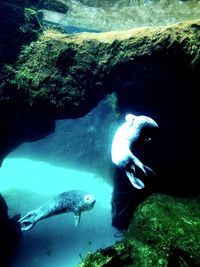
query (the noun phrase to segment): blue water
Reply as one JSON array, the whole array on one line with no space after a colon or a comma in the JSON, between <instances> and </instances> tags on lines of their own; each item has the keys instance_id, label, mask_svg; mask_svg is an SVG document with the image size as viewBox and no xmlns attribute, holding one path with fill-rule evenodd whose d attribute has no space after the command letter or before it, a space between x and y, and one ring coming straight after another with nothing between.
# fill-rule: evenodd
<instances>
[{"instance_id":1,"label":"blue water","mask_svg":"<svg viewBox=\"0 0 200 267\"><path fill-rule=\"evenodd\" d=\"M67 26L62 26L64 27L60 26L61 25L59 23L51 22L43 20L42 23L45 25L49 25L60 28L60 27L64 30L64 32L68 34L72 34L84 32L97 33L101 32L101 31L94 29L76 26L71 25Z\"/></svg>"},{"instance_id":2,"label":"blue water","mask_svg":"<svg viewBox=\"0 0 200 267\"><path fill-rule=\"evenodd\" d=\"M18 245L11 267L67 267L71 267L76 266L87 253L96 251L96 249L103 248L112 244L116 241L115 235L116 231L111 225L111 207L110 202L111 200L112 186L105 182L103 178L99 177L92 173L54 166L42 161L36 161L24 158L6 158L0 171L1 178L0 183L1 192L8 204L10 216L20 212L23 217L29 211L38 207L50 198L60 193L68 190L77 189L83 190L92 193L96 198L96 202L95 206L92 210L82 213L80 225L76 228L74 226L73 214L69 213L55 216L44 220L37 223L33 229L24 233Z\"/></svg>"},{"instance_id":3,"label":"blue water","mask_svg":"<svg viewBox=\"0 0 200 267\"><path fill-rule=\"evenodd\" d=\"M68 213L56 216L40 221L29 231L24 233L18 244L12 263L11 267L75 267L87 253L96 251L97 249L104 248L115 243L119 238L116 239L115 235L118 231L111 226L112 222L111 213L111 201L113 186L109 178L108 171L110 163L110 148L113 126L116 123L113 117L113 111L108 99L100 101L98 106L82 118L61 120L56 122L56 131L43 139L30 143L23 144L15 150L11 152L7 158L3 161L3 165L0 169L0 183L1 193L5 199L9 208L8 212L10 217L20 213L22 217L32 210L36 209L50 199L65 191L72 190L80 190L85 191L94 195L96 199L96 203L93 209L82 213L80 225L76 228L74 225L73 213Z\"/></svg>"},{"instance_id":4,"label":"blue water","mask_svg":"<svg viewBox=\"0 0 200 267\"><path fill-rule=\"evenodd\" d=\"M99 33L100 31L98 30L86 28L74 26L65 26L64 29L65 32L69 34L78 33L84 32Z\"/></svg>"}]
</instances>

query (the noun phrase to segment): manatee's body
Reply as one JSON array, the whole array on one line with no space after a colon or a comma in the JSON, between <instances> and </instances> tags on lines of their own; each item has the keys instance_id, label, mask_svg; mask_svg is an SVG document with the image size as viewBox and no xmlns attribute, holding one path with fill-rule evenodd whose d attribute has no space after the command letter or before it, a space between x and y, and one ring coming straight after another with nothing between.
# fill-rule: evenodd
<instances>
[{"instance_id":1,"label":"manatee's body","mask_svg":"<svg viewBox=\"0 0 200 267\"><path fill-rule=\"evenodd\" d=\"M132 184L135 188L140 189L144 187L143 183L136 175L136 168L140 169L145 176L147 176L147 172L154 173L149 167L145 165L133 154L131 150L131 146L139 140L141 143L150 140L150 136L147 135L154 129L158 128L157 124L154 120L149 117L145 116L136 116L132 114L128 114L125 118L125 122L118 128L113 139L111 153L113 163L117 165L120 168L126 171L126 174Z\"/></svg>"},{"instance_id":2,"label":"manatee's body","mask_svg":"<svg viewBox=\"0 0 200 267\"><path fill-rule=\"evenodd\" d=\"M69 212L73 212L75 216L75 222L76 226L79 224L80 220L81 212L92 209L93 208L95 203L95 199L92 195L82 191L78 190L74 190L70 191L64 192L53 198L49 200L44 204L37 209L30 212L22 218L19 221L21 225L21 230L23 231L27 231L31 229L38 221L58 214Z\"/></svg>"}]
</instances>

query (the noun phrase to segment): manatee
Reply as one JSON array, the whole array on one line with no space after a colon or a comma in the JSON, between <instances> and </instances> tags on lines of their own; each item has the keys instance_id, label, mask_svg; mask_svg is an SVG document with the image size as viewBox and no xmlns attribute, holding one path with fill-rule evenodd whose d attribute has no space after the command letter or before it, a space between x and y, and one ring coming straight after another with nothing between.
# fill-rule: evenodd
<instances>
[{"instance_id":1,"label":"manatee","mask_svg":"<svg viewBox=\"0 0 200 267\"><path fill-rule=\"evenodd\" d=\"M126 176L127 176L131 183L135 188L140 189L144 188L144 184L137 176L136 178L137 169L139 169L141 173L146 176L154 174L153 170L149 167L145 165L133 154L131 150L131 146L138 141L142 143L143 142L151 141L151 137L150 133L158 128L158 124L154 120L149 117L141 115L142 116L138 116L131 114L127 114L125 117L125 121L117 130L114 136L112 144L111 152L112 162L118 167L122 169L126 172Z\"/></svg>"},{"instance_id":2,"label":"manatee","mask_svg":"<svg viewBox=\"0 0 200 267\"><path fill-rule=\"evenodd\" d=\"M53 198L49 200L44 204L38 208L34 210L31 211L19 220L19 222L21 226L21 230L23 231L27 231L33 228L35 224L39 221L52 216L68 212L74 212L75 226L78 226L80 222L81 212L89 210L93 208L95 204L96 201L94 197L90 194L86 192L78 190L72 190L70 191L64 192Z\"/></svg>"}]
</instances>

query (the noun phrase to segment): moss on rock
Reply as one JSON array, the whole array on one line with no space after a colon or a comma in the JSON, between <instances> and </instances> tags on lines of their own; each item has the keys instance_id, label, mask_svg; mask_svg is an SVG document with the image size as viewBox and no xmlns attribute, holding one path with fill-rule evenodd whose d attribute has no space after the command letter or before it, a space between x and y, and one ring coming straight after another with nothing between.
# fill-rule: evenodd
<instances>
[{"instance_id":1,"label":"moss on rock","mask_svg":"<svg viewBox=\"0 0 200 267\"><path fill-rule=\"evenodd\" d=\"M175 198L165 195L156 194L150 197L140 205L139 205L128 230L123 240L117 243L112 247L100 250L93 254L89 254L80 264L79 267L102 266L200 266L200 257L198 252L200 248L200 204L199 199L193 200Z\"/></svg>"},{"instance_id":2,"label":"moss on rock","mask_svg":"<svg viewBox=\"0 0 200 267\"><path fill-rule=\"evenodd\" d=\"M0 48L0 67L4 63L15 63L23 45L27 45L33 40L37 39L40 28L36 15L36 8L31 13L26 12L25 4L24 1L5 0L0 3L0 14L1 18L0 23L0 37L1 41Z\"/></svg>"},{"instance_id":3,"label":"moss on rock","mask_svg":"<svg viewBox=\"0 0 200 267\"><path fill-rule=\"evenodd\" d=\"M16 76L14 81L17 85L19 94L24 95L31 106L35 105L53 110L58 116L67 115L77 116L82 115L90 110L104 95L116 90L120 83L127 78L127 71L131 76L131 67L134 62L140 58L157 56L164 60L168 57L173 58L174 61L184 60L184 65L188 72L192 75L199 72L199 59L200 35L199 33L200 21L191 21L182 23L167 27L147 28L136 29L122 32L96 33L84 33L70 36L53 30L47 30L40 36L39 40L26 47L22 53L18 64Z\"/></svg>"},{"instance_id":4,"label":"moss on rock","mask_svg":"<svg viewBox=\"0 0 200 267\"><path fill-rule=\"evenodd\" d=\"M1 121L2 150L14 138L8 137L8 132L14 132L16 127L22 129L21 121L29 122L31 118L51 118L52 123L57 118L76 117L84 115L94 107L106 95L117 91L115 105L118 105L118 91L122 83L136 79L135 72L138 62L146 60L142 65L140 76L145 69L145 64L150 64L153 70L155 58L163 64L170 61L175 71L183 73L191 87L199 82L199 74L200 60L199 56L200 42L200 20L185 22L166 27L144 28L130 30L121 32L93 33L84 33L72 35L68 35L61 32L49 29L40 33L39 39L21 48L29 39L23 40L18 47L21 52L17 62L10 66L3 65L11 61L2 59L1 80L1 102L0 107L3 115ZM22 17L22 21L17 27L16 35L20 31L25 38L27 28L24 23L25 17L31 23L38 11L32 9L31 0L26 3L21 1L25 8ZM5 51L1 50L0 56L4 57ZM20 136L28 136L22 132ZM13 8L14 1L9 8ZM1 152L4 156L7 153Z\"/></svg>"},{"instance_id":5,"label":"moss on rock","mask_svg":"<svg viewBox=\"0 0 200 267\"><path fill-rule=\"evenodd\" d=\"M199 200L191 200L174 198L169 196L161 195L153 195L146 200L143 204L139 206L137 211L129 228L127 235L129 237L133 236L145 244L150 246L153 248L163 253L163 257L170 256L175 251L179 251L183 252L196 264L200 264L200 258L198 254L200 247L200 204Z\"/></svg>"}]
</instances>

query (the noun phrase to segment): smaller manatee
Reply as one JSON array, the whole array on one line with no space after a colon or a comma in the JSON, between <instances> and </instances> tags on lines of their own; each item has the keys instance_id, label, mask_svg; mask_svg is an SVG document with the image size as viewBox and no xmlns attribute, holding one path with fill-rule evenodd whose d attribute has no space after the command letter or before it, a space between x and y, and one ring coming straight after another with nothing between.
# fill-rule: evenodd
<instances>
[{"instance_id":1,"label":"smaller manatee","mask_svg":"<svg viewBox=\"0 0 200 267\"><path fill-rule=\"evenodd\" d=\"M90 194L83 191L77 190L72 190L70 191L64 192L53 198L49 200L44 204L37 209L32 211L31 211L19 220L20 226L21 224L21 230L23 231L27 231L33 228L34 226L38 221L55 215L64 213L69 212L74 212L75 226L78 226L80 222L81 212L89 210L93 208L95 204L96 201L94 197Z\"/></svg>"}]
</instances>

